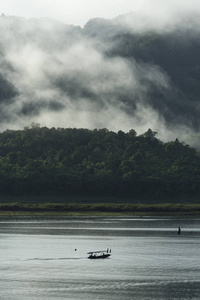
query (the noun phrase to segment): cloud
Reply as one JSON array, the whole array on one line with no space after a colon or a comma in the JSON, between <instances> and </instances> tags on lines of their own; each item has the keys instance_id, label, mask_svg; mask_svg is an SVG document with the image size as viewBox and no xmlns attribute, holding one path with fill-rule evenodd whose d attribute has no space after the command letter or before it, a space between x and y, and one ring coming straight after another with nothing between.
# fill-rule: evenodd
<instances>
[{"instance_id":1,"label":"cloud","mask_svg":"<svg viewBox=\"0 0 200 300\"><path fill-rule=\"evenodd\" d=\"M199 0L173 0L166 0L168 1L155 0L84 0L84 6L82 0L56 0L58 1L50 0L1 0L1 12L9 15L22 16L28 18L39 18L43 17L53 19L69 24L84 26L84 25L89 19L98 17L112 19L120 15L125 14L130 12L134 12L152 19L153 23L166 21L178 18L184 14L200 12L200 7ZM144 17L142 21L146 21Z\"/></svg>"},{"instance_id":2,"label":"cloud","mask_svg":"<svg viewBox=\"0 0 200 300\"><path fill-rule=\"evenodd\" d=\"M136 11L134 10L128 12L130 13L120 15L116 18L117 22L120 26L133 32L155 31L163 33L164 32L169 32L177 28L182 29L189 28L194 29L199 31L198 26L199 28L200 23L199 19L200 9L200 5L199 1L194 0L191 6L191 1L185 0L181 1L177 0L176 1L170 0L165 2L158 0L148 0L143 2L143 5L141 9Z\"/></svg>"},{"instance_id":3,"label":"cloud","mask_svg":"<svg viewBox=\"0 0 200 300\"><path fill-rule=\"evenodd\" d=\"M9 95L1 95L1 129L14 128L21 128L34 122L39 123L43 126L54 127L66 127L105 128L116 131L121 130L127 131L133 128L140 134L150 128L159 132L162 139L167 139L176 135L190 131L190 127L181 123L177 125L175 130L169 127L165 118L171 114L170 106L165 102L166 96L174 91L168 74L156 64L152 63L139 62L134 57L130 58L108 55L108 51L111 49L110 45L101 46L99 40L89 35L86 29L68 26L60 23L42 19L30 20L14 18L1 17L0 22L2 30L0 49L1 82L6 82L13 92ZM127 19L117 19L118 24L124 20L123 26L132 26ZM111 29L116 30L115 23Z\"/></svg>"}]
</instances>

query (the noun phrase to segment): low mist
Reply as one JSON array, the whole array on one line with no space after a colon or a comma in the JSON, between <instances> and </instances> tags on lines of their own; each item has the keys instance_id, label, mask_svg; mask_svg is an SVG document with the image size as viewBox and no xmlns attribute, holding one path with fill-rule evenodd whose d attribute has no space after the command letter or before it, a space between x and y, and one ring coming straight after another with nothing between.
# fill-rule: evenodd
<instances>
[{"instance_id":1,"label":"low mist","mask_svg":"<svg viewBox=\"0 0 200 300\"><path fill-rule=\"evenodd\" d=\"M145 54L146 49L157 39L153 46L159 52L164 45L165 41L169 40L172 46L166 45L170 49L176 46L177 37L188 50L188 43L194 42L198 33L192 21L180 29L181 19L176 22L170 21L169 29L164 28L163 23L159 26L159 20L150 28L147 21L142 28L142 16L131 13L113 20L95 19L89 21L84 28L66 25L62 23L44 19L28 19L0 16L1 33L0 48L0 115L1 131L8 129L20 129L34 122L47 127L105 128L115 131L122 130L126 132L133 128L139 134L151 129L158 132L159 138L166 141L177 137L183 140L185 136L197 133L200 127L199 115L200 105L193 94L190 100L188 90L181 87L176 75L181 66L184 73L184 65L178 66L173 65L175 69L174 74L168 67ZM142 52L138 52L139 39L144 42L141 46ZM161 35L164 35L163 45L159 44ZM194 39L191 34L187 37L188 31L194 34ZM189 79L193 80L195 70ZM166 59L170 59L170 51ZM187 20L192 20L190 15ZM188 60L184 63L188 66ZM173 36L175 41L173 45Z\"/></svg>"}]
</instances>

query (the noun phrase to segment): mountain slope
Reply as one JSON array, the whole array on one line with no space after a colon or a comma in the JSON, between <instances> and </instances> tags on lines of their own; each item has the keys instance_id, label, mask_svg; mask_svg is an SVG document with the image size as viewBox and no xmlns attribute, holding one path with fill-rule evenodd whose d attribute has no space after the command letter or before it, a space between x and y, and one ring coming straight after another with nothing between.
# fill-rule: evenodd
<instances>
[{"instance_id":1,"label":"mountain slope","mask_svg":"<svg viewBox=\"0 0 200 300\"><path fill-rule=\"evenodd\" d=\"M9 128L21 128L33 122L39 123L43 126L98 128L106 128L116 131L121 129L126 131L133 127L140 133L150 128L159 132L160 138L166 141L177 137L181 139L187 134L196 134L200 128L200 121L199 117L200 109L199 101L200 97L200 61L199 16L189 17L172 26L157 28L134 14L129 14L112 20L96 19L91 20L82 28L42 19L35 19L29 20L11 17L0 17L0 26L2 33L0 44L0 99L2 115L0 121L2 130Z\"/></svg>"}]
</instances>

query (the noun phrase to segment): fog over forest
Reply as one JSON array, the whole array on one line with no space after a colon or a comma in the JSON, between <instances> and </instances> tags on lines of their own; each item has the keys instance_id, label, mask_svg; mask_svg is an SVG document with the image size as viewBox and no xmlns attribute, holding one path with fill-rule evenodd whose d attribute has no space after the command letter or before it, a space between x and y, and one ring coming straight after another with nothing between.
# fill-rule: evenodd
<instances>
[{"instance_id":1,"label":"fog over forest","mask_svg":"<svg viewBox=\"0 0 200 300\"><path fill-rule=\"evenodd\" d=\"M47 127L105 128L115 131L122 130L128 132L132 127L139 134L144 132L150 128L158 133L158 137L164 141L173 139L177 137L181 140L198 133L200 128L200 84L200 60L199 15L191 15L185 14L172 19L155 18L155 23L150 17L134 13L130 13L111 20L107 19L91 19L82 27L74 26L47 19L29 19L5 16L0 17L1 38L0 43L0 115L1 131L8 129L20 129L34 122Z\"/></svg>"}]
</instances>

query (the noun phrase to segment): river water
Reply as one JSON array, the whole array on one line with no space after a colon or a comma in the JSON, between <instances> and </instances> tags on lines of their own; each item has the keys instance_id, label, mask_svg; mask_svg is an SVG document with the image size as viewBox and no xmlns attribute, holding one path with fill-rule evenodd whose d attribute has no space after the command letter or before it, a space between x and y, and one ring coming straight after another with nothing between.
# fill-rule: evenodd
<instances>
[{"instance_id":1,"label":"river water","mask_svg":"<svg viewBox=\"0 0 200 300\"><path fill-rule=\"evenodd\" d=\"M148 217L142 218L122 217L0 217L0 300L47 300L66 299L70 300L93 299L116 299L122 300L143 299L200 299L200 218L167 218ZM97 260L87 260L87 252L107 249L112 248L112 254L110 258ZM181 235L177 234L178 226L181 226Z\"/></svg>"}]
</instances>

